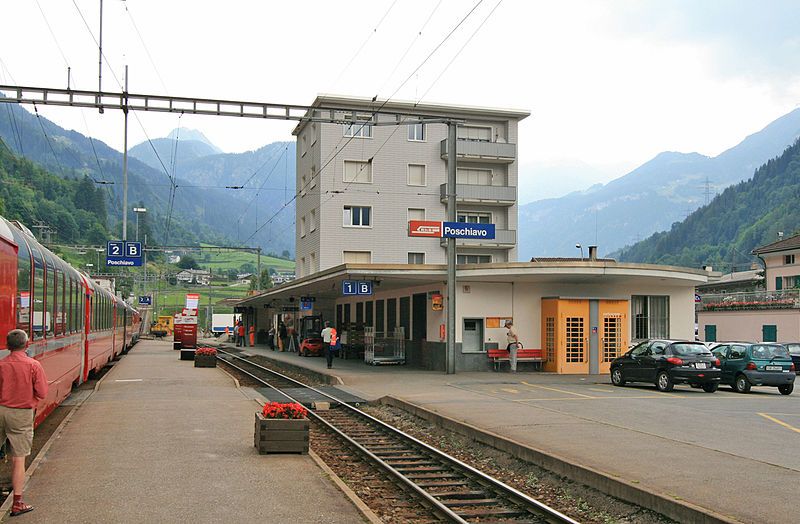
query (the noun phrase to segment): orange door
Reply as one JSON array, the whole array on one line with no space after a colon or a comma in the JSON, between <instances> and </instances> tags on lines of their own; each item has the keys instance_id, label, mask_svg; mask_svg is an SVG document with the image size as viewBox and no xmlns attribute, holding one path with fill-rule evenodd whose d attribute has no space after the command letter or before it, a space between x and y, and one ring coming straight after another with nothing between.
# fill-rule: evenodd
<instances>
[{"instance_id":1,"label":"orange door","mask_svg":"<svg viewBox=\"0 0 800 524\"><path fill-rule=\"evenodd\" d=\"M625 352L628 342L629 325L628 320L628 312L629 304L627 300L601 300L599 304L599 329L600 333L599 348L599 373L609 373L610 362Z\"/></svg>"},{"instance_id":2,"label":"orange door","mask_svg":"<svg viewBox=\"0 0 800 524\"><path fill-rule=\"evenodd\" d=\"M544 357L543 370L549 372L558 372L559 366L558 349L558 332L557 325L559 300L552 298L546 298L541 300L541 336L540 347L543 348Z\"/></svg>"},{"instance_id":3,"label":"orange door","mask_svg":"<svg viewBox=\"0 0 800 524\"><path fill-rule=\"evenodd\" d=\"M559 324L558 328L559 338L557 345L559 356L559 373L570 374L589 374L589 300L582 300L560 299L559 304Z\"/></svg>"}]
</instances>

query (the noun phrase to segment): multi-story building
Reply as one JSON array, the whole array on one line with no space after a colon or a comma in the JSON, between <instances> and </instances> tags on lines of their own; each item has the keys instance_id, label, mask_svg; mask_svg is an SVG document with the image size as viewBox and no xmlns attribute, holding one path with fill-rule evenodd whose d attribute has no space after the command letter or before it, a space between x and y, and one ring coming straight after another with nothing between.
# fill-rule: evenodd
<instances>
[{"instance_id":1,"label":"multi-story building","mask_svg":"<svg viewBox=\"0 0 800 524\"><path fill-rule=\"evenodd\" d=\"M441 239L408 237L408 220L447 221L447 125L438 123L393 125L389 126L372 125L375 110L458 119L457 168L457 221L496 224L496 238L492 240L457 240L457 263L516 262L517 255L518 122L530 114L525 111L397 102L325 95L317 97L312 107L352 109L338 112L337 118L346 119L356 115L360 122L354 125L303 121L292 132L297 137L296 274L301 277L345 263L405 264L446 264L446 249Z\"/></svg>"}]
</instances>

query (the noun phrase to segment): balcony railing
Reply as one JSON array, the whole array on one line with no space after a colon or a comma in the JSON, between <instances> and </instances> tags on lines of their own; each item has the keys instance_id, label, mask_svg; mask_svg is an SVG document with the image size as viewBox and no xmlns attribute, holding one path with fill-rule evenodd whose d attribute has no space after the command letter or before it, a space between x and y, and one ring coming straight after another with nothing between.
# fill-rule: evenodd
<instances>
[{"instance_id":1,"label":"balcony railing","mask_svg":"<svg viewBox=\"0 0 800 524\"><path fill-rule=\"evenodd\" d=\"M499 229L495 228L495 239L456 239L456 247L476 248L512 249L516 247L517 241L517 230L511 230ZM440 242L442 246L446 245L447 239L443 238Z\"/></svg>"},{"instance_id":2,"label":"balcony railing","mask_svg":"<svg viewBox=\"0 0 800 524\"><path fill-rule=\"evenodd\" d=\"M750 292L717 294L706 294L701 296L700 311L724 311L747 310L794 309L800 308L800 289L789 289L791 290Z\"/></svg>"},{"instance_id":3,"label":"balcony railing","mask_svg":"<svg viewBox=\"0 0 800 524\"><path fill-rule=\"evenodd\" d=\"M517 149L516 144L501 142L493 142L457 139L457 158L460 160L470 160L484 162L510 163L516 160L517 154ZM447 139L443 139L440 144L440 152L441 158L446 160L448 156Z\"/></svg>"},{"instance_id":4,"label":"balcony railing","mask_svg":"<svg viewBox=\"0 0 800 524\"><path fill-rule=\"evenodd\" d=\"M505 206L511 206L517 203L517 188L514 186L499 186L467 184L456 184L456 198L457 202L467 202L485 204L491 204ZM447 203L447 184L440 184L440 198L443 203Z\"/></svg>"}]
</instances>

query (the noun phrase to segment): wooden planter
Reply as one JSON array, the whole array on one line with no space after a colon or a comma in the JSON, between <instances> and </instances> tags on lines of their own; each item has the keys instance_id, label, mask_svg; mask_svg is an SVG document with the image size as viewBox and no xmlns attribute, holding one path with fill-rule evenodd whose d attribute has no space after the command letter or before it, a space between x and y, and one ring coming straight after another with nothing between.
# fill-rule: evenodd
<instances>
[{"instance_id":1,"label":"wooden planter","mask_svg":"<svg viewBox=\"0 0 800 524\"><path fill-rule=\"evenodd\" d=\"M193 348L181 348L180 353L180 360L194 360L195 356L195 349Z\"/></svg>"},{"instance_id":2,"label":"wooden planter","mask_svg":"<svg viewBox=\"0 0 800 524\"><path fill-rule=\"evenodd\" d=\"M260 454L277 453L294 453L307 454L309 441L309 419L265 419L261 413L255 413L255 434L254 443Z\"/></svg>"},{"instance_id":3,"label":"wooden planter","mask_svg":"<svg viewBox=\"0 0 800 524\"><path fill-rule=\"evenodd\" d=\"M195 354L194 359L194 367L201 368L215 368L217 360L216 356L210 355Z\"/></svg>"}]
</instances>

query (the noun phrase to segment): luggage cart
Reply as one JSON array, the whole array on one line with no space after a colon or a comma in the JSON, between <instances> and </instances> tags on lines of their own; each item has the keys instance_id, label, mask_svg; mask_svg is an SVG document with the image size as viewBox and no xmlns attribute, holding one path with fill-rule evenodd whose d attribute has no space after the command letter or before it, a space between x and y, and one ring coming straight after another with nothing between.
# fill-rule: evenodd
<instances>
[{"instance_id":1,"label":"luggage cart","mask_svg":"<svg viewBox=\"0 0 800 524\"><path fill-rule=\"evenodd\" d=\"M405 342L404 327L395 328L391 338L376 337L375 327L365 327L364 338L365 353L364 354L364 361L366 364L377 365L389 364L390 365L400 365L405 364Z\"/></svg>"}]
</instances>

